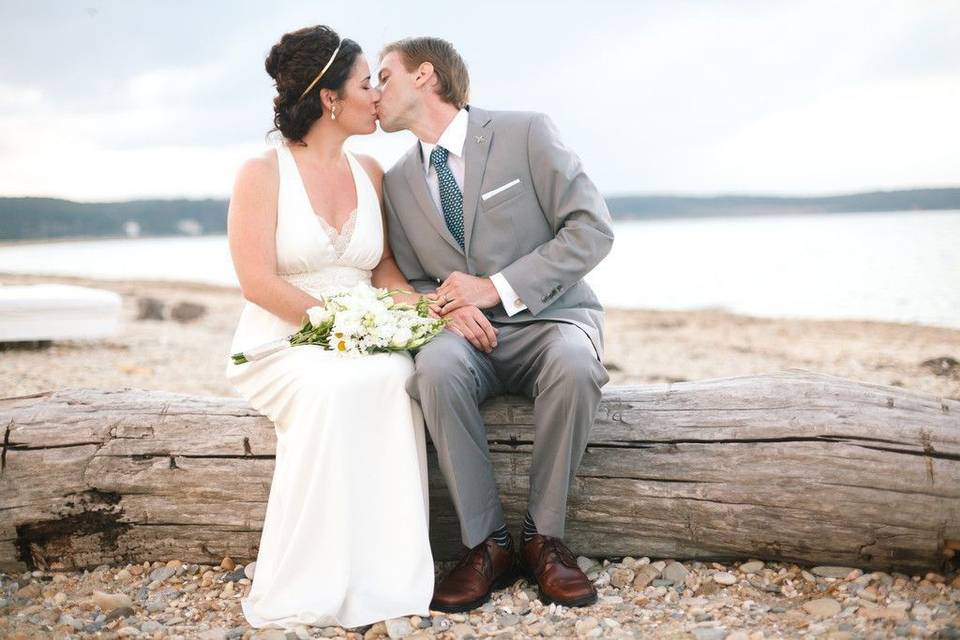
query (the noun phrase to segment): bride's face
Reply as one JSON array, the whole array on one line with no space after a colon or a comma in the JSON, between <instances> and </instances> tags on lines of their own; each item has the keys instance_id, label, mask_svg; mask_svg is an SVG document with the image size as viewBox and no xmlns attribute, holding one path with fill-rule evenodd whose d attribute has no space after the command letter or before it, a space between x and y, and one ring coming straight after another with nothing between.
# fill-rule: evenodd
<instances>
[{"instance_id":1,"label":"bride's face","mask_svg":"<svg viewBox=\"0 0 960 640\"><path fill-rule=\"evenodd\" d=\"M372 86L369 67L364 55L358 55L341 92L341 99L336 102L336 122L347 131L352 134L367 134L375 132L377 117L377 105L380 99L380 91Z\"/></svg>"}]
</instances>

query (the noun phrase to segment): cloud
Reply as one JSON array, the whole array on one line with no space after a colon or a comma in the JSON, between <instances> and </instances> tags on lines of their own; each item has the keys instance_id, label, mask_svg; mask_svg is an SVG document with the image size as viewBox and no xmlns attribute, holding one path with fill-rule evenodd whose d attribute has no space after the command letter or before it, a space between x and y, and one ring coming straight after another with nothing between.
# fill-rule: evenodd
<instances>
[{"instance_id":1,"label":"cloud","mask_svg":"<svg viewBox=\"0 0 960 640\"><path fill-rule=\"evenodd\" d=\"M957 151L960 147L960 127L949 125L960 109L960 84L953 75L935 75L877 81L846 87L751 122L714 146L696 169L703 173L701 180L713 182L716 189L749 189L751 185L764 184L774 191L792 191L795 184L804 182L818 185L818 191L837 192L845 190L852 181L862 187L884 188L955 184L959 180Z\"/></svg>"},{"instance_id":2,"label":"cloud","mask_svg":"<svg viewBox=\"0 0 960 640\"><path fill-rule=\"evenodd\" d=\"M0 192L11 195L61 196L65 194L80 201L108 201L143 198L196 197L222 197L230 191L235 173L243 159L259 153L260 145L178 146L115 150L93 146L77 145L44 154L27 154L20 157L20 161L4 166L0 183ZM56 185L56 191L50 191L51 184ZM55 175L54 182L48 178Z\"/></svg>"},{"instance_id":3,"label":"cloud","mask_svg":"<svg viewBox=\"0 0 960 640\"><path fill-rule=\"evenodd\" d=\"M605 192L828 191L960 181L960 146L954 133L960 98L951 87L960 85L960 5L933 2L645 3L614 1L587 6L571 0L557 0L549 5L497 1L451 13L446 2L412 0L406 3L293 2L270 6L250 0L194 2L44 1L0 5L0 194L52 194L79 199L226 194L244 153L258 153L272 124L272 84L262 68L265 54L283 32L306 24L327 23L361 43L373 68L382 43L407 35L433 34L449 38L465 56L472 75L472 101L485 108L546 110ZM413 141L411 135L378 134L349 142L389 166Z\"/></svg>"}]
</instances>

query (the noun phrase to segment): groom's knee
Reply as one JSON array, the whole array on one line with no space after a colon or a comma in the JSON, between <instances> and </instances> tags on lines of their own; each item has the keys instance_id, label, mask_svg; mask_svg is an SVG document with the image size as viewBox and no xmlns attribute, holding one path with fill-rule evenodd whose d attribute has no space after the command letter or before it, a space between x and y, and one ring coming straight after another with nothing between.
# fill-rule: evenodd
<instances>
[{"instance_id":1,"label":"groom's knee","mask_svg":"<svg viewBox=\"0 0 960 640\"><path fill-rule=\"evenodd\" d=\"M564 338L551 343L544 353L538 378L539 387L554 386L559 387L569 393L585 392L589 394L599 393L600 388L610 379L604 366L597 358L591 342L579 329L564 327Z\"/></svg>"}]
</instances>

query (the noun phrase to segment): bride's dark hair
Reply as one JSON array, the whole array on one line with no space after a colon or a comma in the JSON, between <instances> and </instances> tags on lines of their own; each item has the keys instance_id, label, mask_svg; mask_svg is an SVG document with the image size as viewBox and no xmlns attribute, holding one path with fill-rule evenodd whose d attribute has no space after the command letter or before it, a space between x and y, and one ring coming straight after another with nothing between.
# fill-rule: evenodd
<instances>
[{"instance_id":1,"label":"bride's dark hair","mask_svg":"<svg viewBox=\"0 0 960 640\"><path fill-rule=\"evenodd\" d=\"M324 111L320 98L320 88L326 88L340 93L356 58L362 51L358 43L349 39L341 40L338 34L327 26L319 25L303 28L284 34L278 43L272 47L265 61L266 71L275 82L277 93L274 102L274 131L279 130L284 137L293 142L300 142L314 122L321 117ZM301 94L314 80L332 56L339 43L340 47L335 59L319 81L300 99Z\"/></svg>"}]
</instances>

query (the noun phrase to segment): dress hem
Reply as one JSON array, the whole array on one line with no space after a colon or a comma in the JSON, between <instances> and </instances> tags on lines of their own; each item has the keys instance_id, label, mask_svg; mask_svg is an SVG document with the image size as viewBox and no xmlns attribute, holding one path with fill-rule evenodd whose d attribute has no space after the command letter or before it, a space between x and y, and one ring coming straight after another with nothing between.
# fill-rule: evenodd
<instances>
[{"instance_id":1,"label":"dress hem","mask_svg":"<svg viewBox=\"0 0 960 640\"><path fill-rule=\"evenodd\" d=\"M265 619L251 610L254 605L246 598L241 601L241 607L244 618L251 627L259 629L265 629L273 628L277 629L290 630L298 626L314 626L320 628L336 626L346 629L350 629L380 622L390 619L417 615L428 619L431 614L428 606L419 611L403 608L401 612L370 620L346 623L339 620L334 616L330 617L329 623L325 623L324 616L316 616L317 622L307 622L295 615L285 616L278 619Z\"/></svg>"}]
</instances>

